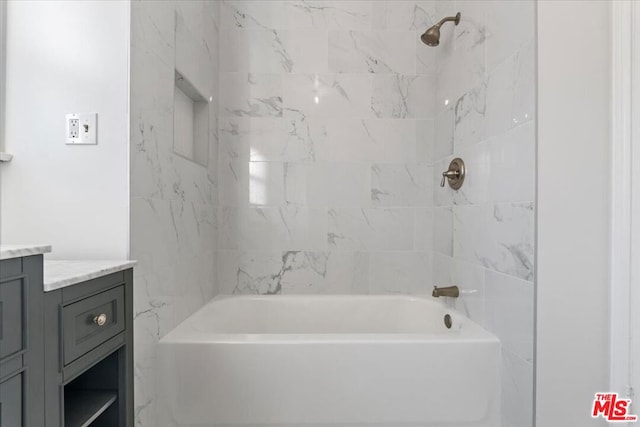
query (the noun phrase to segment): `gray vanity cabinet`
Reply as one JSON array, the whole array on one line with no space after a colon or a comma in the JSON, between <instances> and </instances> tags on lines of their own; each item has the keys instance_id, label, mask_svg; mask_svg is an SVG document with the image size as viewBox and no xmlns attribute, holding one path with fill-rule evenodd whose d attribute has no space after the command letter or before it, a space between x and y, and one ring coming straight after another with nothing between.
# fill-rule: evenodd
<instances>
[{"instance_id":1,"label":"gray vanity cabinet","mask_svg":"<svg viewBox=\"0 0 640 427\"><path fill-rule=\"evenodd\" d=\"M133 427L133 332L132 270L128 269L57 290L45 293L45 344L47 349L58 350L47 354L45 359L46 427L81 427L88 426Z\"/></svg>"},{"instance_id":2,"label":"gray vanity cabinet","mask_svg":"<svg viewBox=\"0 0 640 427\"><path fill-rule=\"evenodd\" d=\"M133 271L128 269L49 292L43 292L43 255L0 260L0 427L133 427Z\"/></svg>"},{"instance_id":3,"label":"gray vanity cabinet","mask_svg":"<svg viewBox=\"0 0 640 427\"><path fill-rule=\"evenodd\" d=\"M0 261L0 426L23 427L40 427L44 425L44 392L43 388L44 368L43 317L43 265L42 254L27 257L10 259Z\"/></svg>"}]
</instances>

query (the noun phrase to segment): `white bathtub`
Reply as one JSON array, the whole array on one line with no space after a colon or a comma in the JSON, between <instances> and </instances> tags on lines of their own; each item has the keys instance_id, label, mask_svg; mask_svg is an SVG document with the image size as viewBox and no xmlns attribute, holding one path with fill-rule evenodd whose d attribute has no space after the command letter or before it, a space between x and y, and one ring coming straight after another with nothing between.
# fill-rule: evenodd
<instances>
[{"instance_id":1,"label":"white bathtub","mask_svg":"<svg viewBox=\"0 0 640 427\"><path fill-rule=\"evenodd\" d=\"M497 338L460 314L447 308L432 298L401 296L227 296L216 298L186 320L161 340L159 346L161 426L327 426L498 427L500 423L500 344ZM449 330L443 321L446 314L451 316L452 326Z\"/></svg>"}]
</instances>

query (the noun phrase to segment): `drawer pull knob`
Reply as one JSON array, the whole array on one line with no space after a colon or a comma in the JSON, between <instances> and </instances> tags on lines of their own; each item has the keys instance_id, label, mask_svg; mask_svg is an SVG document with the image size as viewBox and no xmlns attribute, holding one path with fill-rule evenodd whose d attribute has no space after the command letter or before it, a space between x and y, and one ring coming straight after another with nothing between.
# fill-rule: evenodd
<instances>
[{"instance_id":1,"label":"drawer pull knob","mask_svg":"<svg viewBox=\"0 0 640 427\"><path fill-rule=\"evenodd\" d=\"M105 325L107 321L107 315L103 313L96 316L95 316L93 320L96 325L100 326L100 327Z\"/></svg>"}]
</instances>

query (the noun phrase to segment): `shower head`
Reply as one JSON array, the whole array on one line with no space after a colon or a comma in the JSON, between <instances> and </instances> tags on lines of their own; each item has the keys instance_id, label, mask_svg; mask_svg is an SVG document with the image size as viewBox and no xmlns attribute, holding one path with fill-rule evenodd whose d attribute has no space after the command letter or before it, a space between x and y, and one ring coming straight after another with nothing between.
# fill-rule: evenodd
<instances>
[{"instance_id":1,"label":"shower head","mask_svg":"<svg viewBox=\"0 0 640 427\"><path fill-rule=\"evenodd\" d=\"M455 25L459 25L461 15L459 12L454 16L446 17L441 20L436 24L426 30L426 32L421 35L422 42L429 46L438 46L440 38L440 27L446 22L450 21L454 21Z\"/></svg>"}]
</instances>

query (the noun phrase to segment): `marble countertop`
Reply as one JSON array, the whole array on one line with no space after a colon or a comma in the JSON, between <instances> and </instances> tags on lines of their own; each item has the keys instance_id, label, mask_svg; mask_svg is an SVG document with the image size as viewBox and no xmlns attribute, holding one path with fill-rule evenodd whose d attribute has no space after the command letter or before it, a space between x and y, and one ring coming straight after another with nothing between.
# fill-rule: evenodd
<instances>
[{"instance_id":1,"label":"marble countertop","mask_svg":"<svg viewBox=\"0 0 640 427\"><path fill-rule=\"evenodd\" d=\"M135 265L137 261L125 260L44 260L44 291L48 292L85 281L127 269Z\"/></svg>"},{"instance_id":2,"label":"marble countertop","mask_svg":"<svg viewBox=\"0 0 640 427\"><path fill-rule=\"evenodd\" d=\"M2 260L42 254L51 252L52 248L51 245L38 245L34 244L30 245L0 245L0 260Z\"/></svg>"}]
</instances>

